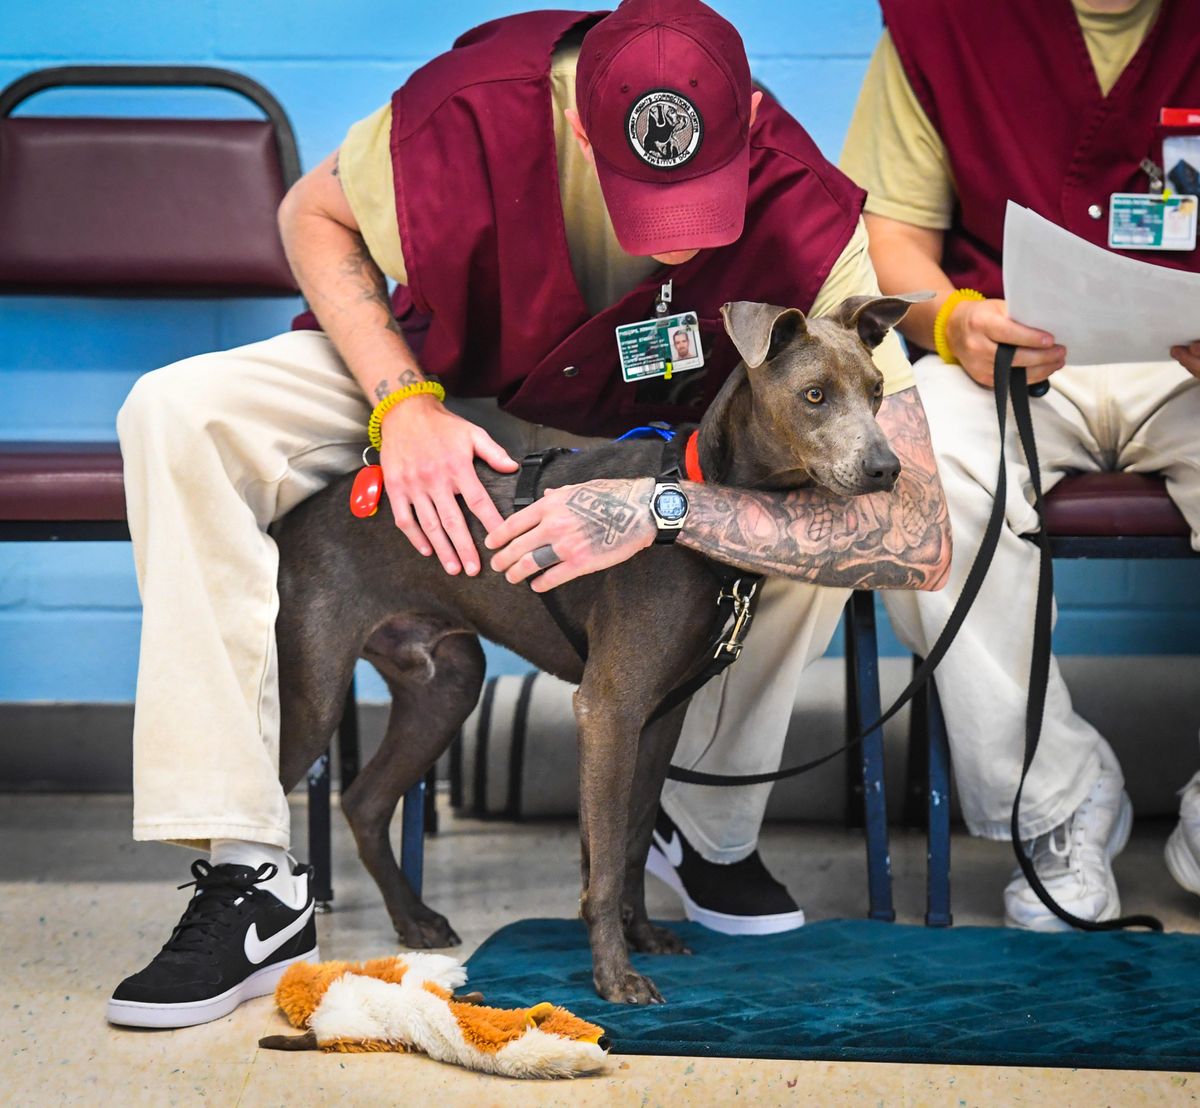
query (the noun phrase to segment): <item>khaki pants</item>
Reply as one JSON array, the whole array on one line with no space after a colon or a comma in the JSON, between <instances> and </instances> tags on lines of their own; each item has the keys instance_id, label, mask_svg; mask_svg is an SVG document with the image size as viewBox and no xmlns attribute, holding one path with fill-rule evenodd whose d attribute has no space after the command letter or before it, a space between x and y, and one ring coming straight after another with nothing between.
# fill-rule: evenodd
<instances>
[{"instance_id":1,"label":"khaki pants","mask_svg":"<svg viewBox=\"0 0 1200 1108\"><path fill-rule=\"evenodd\" d=\"M295 332L227 352L200 355L148 374L137 382L118 417L130 526L144 611L134 732L134 838L206 845L210 838L235 838L289 846L289 811L277 778L279 718L275 640L277 553L266 527L295 505L360 464L369 405L326 337L320 332ZM676 761L705 772L755 773L777 767L801 669L825 650L846 600L846 591L768 581L748 649L736 665L698 694L688 714ZM714 860L736 861L752 851L770 787L723 789L671 785L663 797L670 813L697 847ZM454 407L483 425L515 456L551 445L578 445L587 441L508 417L489 402L460 402Z\"/></svg>"},{"instance_id":2,"label":"khaki pants","mask_svg":"<svg viewBox=\"0 0 1200 1108\"><path fill-rule=\"evenodd\" d=\"M1037 529L1028 472L1009 416L1007 518L989 574L972 610L937 673L963 813L971 833L994 839L1009 838L1011 805L1023 760L1025 710L1037 577L1038 547L1022 537ZM1193 547L1200 548L1200 383L1174 361L1135 365L1069 366L1051 376L1051 392L1031 403L1044 489L1049 489L1067 473L1097 471L1163 472L1170 494L1193 528ZM993 394L973 383L962 370L929 355L914 367L950 509L955 554L948 586L939 593L885 592L883 598L896 631L909 647L924 655L945 624L978 548L993 501L999 441ZM1062 823L1088 794L1099 775L1098 731L1076 713L1057 665L1052 662L1042 736L1022 799L1022 838L1032 838Z\"/></svg>"}]
</instances>

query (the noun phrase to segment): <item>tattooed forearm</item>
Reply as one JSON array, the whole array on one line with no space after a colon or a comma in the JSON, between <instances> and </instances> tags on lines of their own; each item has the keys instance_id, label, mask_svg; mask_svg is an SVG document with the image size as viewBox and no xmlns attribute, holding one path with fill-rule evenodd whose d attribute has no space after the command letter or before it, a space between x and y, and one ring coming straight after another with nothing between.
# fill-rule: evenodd
<instances>
[{"instance_id":1,"label":"tattooed forearm","mask_svg":"<svg viewBox=\"0 0 1200 1108\"><path fill-rule=\"evenodd\" d=\"M746 569L834 587L936 589L944 583L950 562L950 533L948 516L923 410L914 388L887 398L878 418L902 466L900 479L892 492L845 498L814 487L780 495L704 486L689 486L690 515L678 541L715 559Z\"/></svg>"},{"instance_id":2,"label":"tattooed forearm","mask_svg":"<svg viewBox=\"0 0 1200 1108\"><path fill-rule=\"evenodd\" d=\"M395 376L381 379L375 386L373 391L376 401L381 401L391 394L407 386L423 381L428 379L414 369L407 369Z\"/></svg>"}]
</instances>

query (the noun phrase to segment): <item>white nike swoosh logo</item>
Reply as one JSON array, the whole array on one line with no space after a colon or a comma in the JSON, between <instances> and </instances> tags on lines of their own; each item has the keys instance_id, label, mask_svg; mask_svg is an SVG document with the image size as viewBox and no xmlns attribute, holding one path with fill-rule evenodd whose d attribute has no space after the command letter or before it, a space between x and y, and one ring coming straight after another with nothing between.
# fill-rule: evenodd
<instances>
[{"instance_id":1,"label":"white nike swoosh logo","mask_svg":"<svg viewBox=\"0 0 1200 1108\"><path fill-rule=\"evenodd\" d=\"M256 965L264 961L303 929L314 911L315 903L310 903L305 911L292 923L264 940L259 938L256 923L252 924L245 935L244 946L245 956L250 963Z\"/></svg>"},{"instance_id":2,"label":"white nike swoosh logo","mask_svg":"<svg viewBox=\"0 0 1200 1108\"><path fill-rule=\"evenodd\" d=\"M681 865L683 858L682 844L678 832L673 830L670 842L666 842L658 832L654 830L653 835L656 844L673 868L677 868Z\"/></svg>"}]
</instances>

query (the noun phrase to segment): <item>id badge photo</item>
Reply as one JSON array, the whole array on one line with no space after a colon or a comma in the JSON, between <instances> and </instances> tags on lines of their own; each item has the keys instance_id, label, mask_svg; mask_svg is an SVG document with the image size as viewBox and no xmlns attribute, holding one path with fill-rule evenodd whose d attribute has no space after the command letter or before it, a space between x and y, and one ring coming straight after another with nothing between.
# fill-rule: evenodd
<instances>
[{"instance_id":1,"label":"id badge photo","mask_svg":"<svg viewBox=\"0 0 1200 1108\"><path fill-rule=\"evenodd\" d=\"M615 330L622 375L625 382L632 383L655 377L671 378L674 373L703 367L704 363L698 319L694 312L684 312L617 326Z\"/></svg>"}]
</instances>

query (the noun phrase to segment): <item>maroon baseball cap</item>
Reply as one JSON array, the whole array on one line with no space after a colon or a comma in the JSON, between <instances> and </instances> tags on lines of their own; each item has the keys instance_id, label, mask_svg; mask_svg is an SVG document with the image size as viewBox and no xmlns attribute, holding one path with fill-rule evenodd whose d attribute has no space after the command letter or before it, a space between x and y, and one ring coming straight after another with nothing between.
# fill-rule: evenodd
<instances>
[{"instance_id":1,"label":"maroon baseball cap","mask_svg":"<svg viewBox=\"0 0 1200 1108\"><path fill-rule=\"evenodd\" d=\"M595 26L584 37L577 67L576 87L578 112L593 148L601 188L620 245L631 254L644 255L727 245L742 234L748 192L751 79L742 39L732 24L699 0L627 0Z\"/></svg>"}]
</instances>

